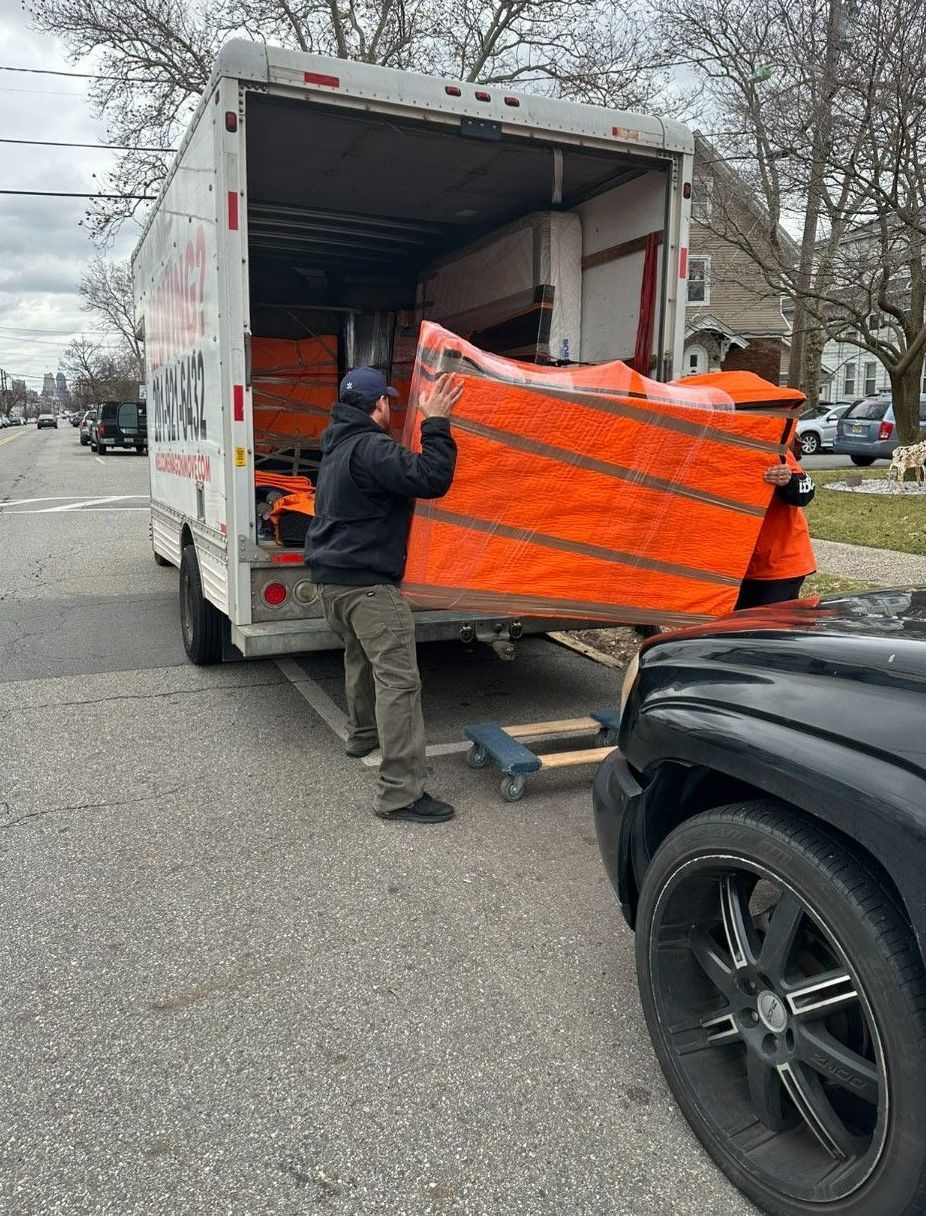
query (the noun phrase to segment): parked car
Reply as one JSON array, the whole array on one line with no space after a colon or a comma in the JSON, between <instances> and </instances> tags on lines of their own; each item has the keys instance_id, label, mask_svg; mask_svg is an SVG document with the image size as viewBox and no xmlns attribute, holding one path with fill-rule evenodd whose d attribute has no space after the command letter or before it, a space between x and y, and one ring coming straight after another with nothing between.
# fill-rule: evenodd
<instances>
[{"instance_id":1,"label":"parked car","mask_svg":"<svg viewBox=\"0 0 926 1216\"><path fill-rule=\"evenodd\" d=\"M49 428L49 427L57 429L58 425L58 421L56 415L46 413L38 415L37 422L37 429Z\"/></svg>"},{"instance_id":2,"label":"parked car","mask_svg":"<svg viewBox=\"0 0 926 1216\"><path fill-rule=\"evenodd\" d=\"M70 421L72 426L77 427L80 425L82 415L78 412L73 412L70 416Z\"/></svg>"},{"instance_id":3,"label":"parked car","mask_svg":"<svg viewBox=\"0 0 926 1216\"><path fill-rule=\"evenodd\" d=\"M802 455L807 456L832 448L835 440L837 422L851 407L852 403L846 402L828 406L819 406L801 417L797 425L797 429Z\"/></svg>"},{"instance_id":4,"label":"parked car","mask_svg":"<svg viewBox=\"0 0 926 1216\"><path fill-rule=\"evenodd\" d=\"M82 446L88 445L90 441L90 430L97 417L96 410L92 409L85 412L80 420L79 429L79 441Z\"/></svg>"},{"instance_id":5,"label":"parked car","mask_svg":"<svg viewBox=\"0 0 926 1216\"><path fill-rule=\"evenodd\" d=\"M624 679L619 749L600 766L593 791L600 852L628 923L635 929L637 974L649 1033L669 1085L695 1132L720 1167L763 1210L786 1216L849 1212L864 1216L910 1216L924 1212L926 1144L917 1130L926 1126L926 883L926 591L897 591L818 601L812 599L744 612L647 641Z\"/></svg>"},{"instance_id":6,"label":"parked car","mask_svg":"<svg viewBox=\"0 0 926 1216\"><path fill-rule=\"evenodd\" d=\"M870 466L877 459L890 459L898 443L894 413L890 395L882 395L865 398L855 403L838 422L834 450L836 454L849 455L853 463L859 466ZM920 397L919 414L921 425L926 425L926 394Z\"/></svg>"},{"instance_id":7,"label":"parked car","mask_svg":"<svg viewBox=\"0 0 926 1216\"><path fill-rule=\"evenodd\" d=\"M146 407L144 402L132 401L108 401L98 407L97 416L90 429L89 441L92 450L99 455L105 455L107 451L119 447L136 450L139 454L147 453Z\"/></svg>"}]
</instances>

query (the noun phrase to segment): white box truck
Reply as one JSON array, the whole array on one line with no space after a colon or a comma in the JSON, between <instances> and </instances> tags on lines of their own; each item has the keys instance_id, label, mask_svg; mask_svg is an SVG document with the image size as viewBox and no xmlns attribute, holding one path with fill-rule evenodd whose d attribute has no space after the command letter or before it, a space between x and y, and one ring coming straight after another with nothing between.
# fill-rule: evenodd
<instances>
[{"instance_id":1,"label":"white box truck","mask_svg":"<svg viewBox=\"0 0 926 1216\"><path fill-rule=\"evenodd\" d=\"M420 319L466 324L470 333L506 332L506 316L536 316L535 354L550 361L590 363L632 357L637 333L645 249L658 242L655 310L652 323L652 375L667 380L679 366L683 340L693 141L687 129L675 122L234 40L225 46L132 258L139 331L144 340L151 484L151 530L155 561L180 568L180 617L187 655L196 663L216 662L225 655L263 656L333 647L298 545L281 545L264 536L256 503L255 474L262 469L312 473L312 452L256 442L251 343L326 335L338 375L355 363L376 362L388 371L401 324L406 357ZM416 613L420 638L502 638L563 625L549 620L513 621L433 611Z\"/></svg>"}]
</instances>

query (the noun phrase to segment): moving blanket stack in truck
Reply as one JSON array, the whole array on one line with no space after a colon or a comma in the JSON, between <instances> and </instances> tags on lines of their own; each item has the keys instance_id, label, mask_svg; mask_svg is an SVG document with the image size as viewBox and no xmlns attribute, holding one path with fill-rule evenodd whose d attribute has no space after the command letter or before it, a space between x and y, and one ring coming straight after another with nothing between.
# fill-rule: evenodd
<instances>
[{"instance_id":1,"label":"moving blanket stack in truck","mask_svg":"<svg viewBox=\"0 0 926 1216\"><path fill-rule=\"evenodd\" d=\"M265 527L266 488L256 483L257 472L314 479L330 390L350 366L372 362L406 393L421 321L444 323L475 344L533 365L587 365L631 360L658 380L670 379L682 353L693 140L686 128L669 120L483 87L241 41L225 45L131 261L149 397L152 541L156 561L180 568L180 615L185 648L194 663L216 662L232 647L249 657L334 647L292 532ZM423 606L415 612L419 638L498 637L562 626L559 613L507 611L487 597L484 608Z\"/></svg>"}]
</instances>

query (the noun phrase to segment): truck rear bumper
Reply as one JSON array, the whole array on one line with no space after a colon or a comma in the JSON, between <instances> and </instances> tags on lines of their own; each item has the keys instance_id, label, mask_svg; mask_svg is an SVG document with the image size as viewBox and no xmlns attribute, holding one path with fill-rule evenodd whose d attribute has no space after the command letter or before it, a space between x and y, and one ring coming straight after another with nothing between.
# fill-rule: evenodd
<instances>
[{"instance_id":1,"label":"truck rear bumper","mask_svg":"<svg viewBox=\"0 0 926 1216\"><path fill-rule=\"evenodd\" d=\"M522 635L601 626L600 622L551 619L502 620L469 614L457 614L444 611L414 612L417 642L460 640L465 642L515 639ZM258 658L340 648L340 644L321 617L313 620L295 620L231 626L231 642L245 658Z\"/></svg>"}]
</instances>

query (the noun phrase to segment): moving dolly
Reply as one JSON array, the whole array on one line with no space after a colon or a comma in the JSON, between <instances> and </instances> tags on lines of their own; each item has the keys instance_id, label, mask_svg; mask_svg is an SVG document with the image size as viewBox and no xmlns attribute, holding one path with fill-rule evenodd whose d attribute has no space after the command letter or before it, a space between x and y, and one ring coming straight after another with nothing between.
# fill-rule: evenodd
<instances>
[{"instance_id":1,"label":"moving dolly","mask_svg":"<svg viewBox=\"0 0 926 1216\"><path fill-rule=\"evenodd\" d=\"M586 764L599 763L615 750L621 715L616 711L601 711L582 718L503 727L495 723L478 723L464 728L464 735L473 742L466 756L466 763L470 768L481 769L493 761L502 773L501 793L506 802L516 802L524 796L527 775L543 770ZM531 750L520 741L526 739L553 739L567 735L596 733L597 747L560 752L542 753Z\"/></svg>"}]
</instances>

